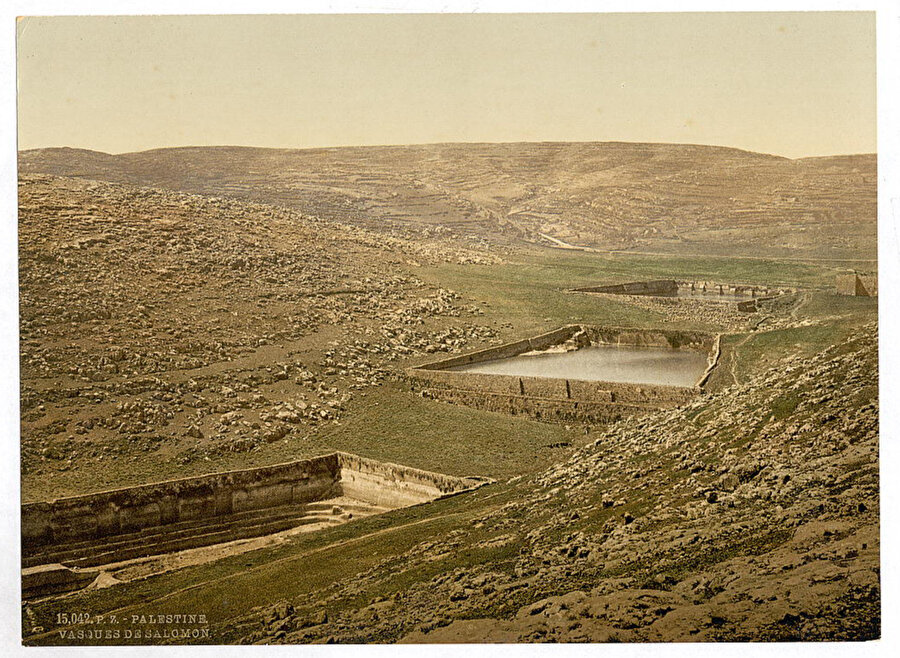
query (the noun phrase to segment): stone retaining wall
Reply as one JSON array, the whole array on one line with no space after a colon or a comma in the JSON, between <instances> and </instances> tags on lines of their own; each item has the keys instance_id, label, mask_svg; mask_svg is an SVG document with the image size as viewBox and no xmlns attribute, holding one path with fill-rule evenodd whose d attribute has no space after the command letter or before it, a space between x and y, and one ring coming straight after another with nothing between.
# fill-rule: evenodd
<instances>
[{"instance_id":1,"label":"stone retaining wall","mask_svg":"<svg viewBox=\"0 0 900 658\"><path fill-rule=\"evenodd\" d=\"M512 357L530 351L541 351L562 343L574 337L582 329L582 325L567 325L560 328L534 337L512 342L463 355L445 359L429 364L419 366L412 370L432 371L443 370L485 361Z\"/></svg>"},{"instance_id":2,"label":"stone retaining wall","mask_svg":"<svg viewBox=\"0 0 900 658\"><path fill-rule=\"evenodd\" d=\"M757 299L763 297L770 297L795 291L791 288L776 288L760 285L733 283L726 283L710 281L677 281L678 292L703 292L732 297L746 297L750 299Z\"/></svg>"},{"instance_id":3,"label":"stone retaining wall","mask_svg":"<svg viewBox=\"0 0 900 658\"><path fill-rule=\"evenodd\" d=\"M620 284L586 287L573 289L574 292L637 295L660 296L675 296L678 291L678 286L675 280L651 280L653 281L632 282Z\"/></svg>"},{"instance_id":4,"label":"stone retaining wall","mask_svg":"<svg viewBox=\"0 0 900 658\"><path fill-rule=\"evenodd\" d=\"M476 488L490 480L475 477L461 478L395 464L381 462L345 453L337 453L340 469L340 478L338 485L341 495L390 508L405 507L442 498Z\"/></svg>"},{"instance_id":5,"label":"stone retaining wall","mask_svg":"<svg viewBox=\"0 0 900 658\"><path fill-rule=\"evenodd\" d=\"M459 366L515 356L531 351L541 351L571 340L578 346L605 344L697 350L709 354L711 363L704 376L704 381L717 361L716 345L717 337L708 333L667 330L653 330L585 325L568 325L545 334L408 369L407 374L414 387L427 398L512 414L527 414L540 419L600 422L653 409L670 407L686 403L700 391L700 386L687 387L624 383L464 372L451 370Z\"/></svg>"},{"instance_id":6,"label":"stone retaining wall","mask_svg":"<svg viewBox=\"0 0 900 658\"><path fill-rule=\"evenodd\" d=\"M23 548L34 549L46 545L99 538L168 524L284 505L307 503L344 495L387 507L399 507L424 502L479 486L485 482L476 478L459 478L375 461L344 453L335 453L325 456L266 467L218 473L41 502L22 504L21 521Z\"/></svg>"},{"instance_id":7,"label":"stone retaining wall","mask_svg":"<svg viewBox=\"0 0 900 658\"><path fill-rule=\"evenodd\" d=\"M710 295L722 295L721 303L736 304L739 311L746 312L757 312L756 302L772 299L777 296L796 291L791 288L774 288L760 285L706 281L660 280L633 282L621 284L575 288L572 292L647 296L677 297L683 295L690 299L689 294L698 292ZM838 289L855 287L855 282L844 283L838 277ZM852 291L843 294L857 294Z\"/></svg>"},{"instance_id":8,"label":"stone retaining wall","mask_svg":"<svg viewBox=\"0 0 900 658\"><path fill-rule=\"evenodd\" d=\"M551 399L455 389L429 388L422 391L424 397L445 402L473 407L480 410L517 415L525 415L540 420L556 422L577 422L600 423L612 422L625 417L647 412L649 410L674 406L678 404L675 400L661 400L652 405L642 405L617 402Z\"/></svg>"},{"instance_id":9,"label":"stone retaining wall","mask_svg":"<svg viewBox=\"0 0 900 658\"><path fill-rule=\"evenodd\" d=\"M608 403L626 403L646 405L670 402L683 403L698 393L694 387L687 387L590 381L537 377L521 377L513 375L500 375L451 371L428 370L413 373L412 377L418 387L450 389L484 393L564 400L578 400Z\"/></svg>"},{"instance_id":10,"label":"stone retaining wall","mask_svg":"<svg viewBox=\"0 0 900 658\"><path fill-rule=\"evenodd\" d=\"M659 347L677 349L688 349L707 352L711 350L715 336L709 333L671 330L654 330L584 325L579 327L584 331L592 345L604 344L630 346L651 347Z\"/></svg>"},{"instance_id":11,"label":"stone retaining wall","mask_svg":"<svg viewBox=\"0 0 900 658\"><path fill-rule=\"evenodd\" d=\"M878 295L878 282L877 275L873 274L846 273L837 275L835 280L837 293L843 295L873 297Z\"/></svg>"}]
</instances>

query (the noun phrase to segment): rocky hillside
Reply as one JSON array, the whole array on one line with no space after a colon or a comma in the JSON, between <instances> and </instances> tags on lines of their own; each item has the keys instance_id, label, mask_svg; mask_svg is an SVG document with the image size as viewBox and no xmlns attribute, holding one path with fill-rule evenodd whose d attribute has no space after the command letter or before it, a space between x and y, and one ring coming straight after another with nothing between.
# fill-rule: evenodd
<instances>
[{"instance_id":1,"label":"rocky hillside","mask_svg":"<svg viewBox=\"0 0 900 658\"><path fill-rule=\"evenodd\" d=\"M56 480L63 473L83 478L79 486L91 491L105 485L111 465L143 460L182 474L188 463L218 455L253 451L270 442L302 437L317 427L335 422L355 391L384 380L386 363L410 355L457 350L471 340L495 336L495 331L474 321L481 311L448 290L427 285L412 273L418 265L433 263L490 263L496 256L455 246L423 229L416 240L386 236L276 206L122 185L38 175L23 175L19 189L19 251L23 497L58 496ZM133 476L139 480L168 477L160 472Z\"/></svg>"},{"instance_id":2,"label":"rocky hillside","mask_svg":"<svg viewBox=\"0 0 900 658\"><path fill-rule=\"evenodd\" d=\"M863 640L880 636L878 434L876 330L871 326L858 337L807 360L792 359L748 383L699 399L689 406L606 427L593 443L542 475L519 479L511 502L449 533L445 541L430 541L385 559L362 576L259 612L246 641L259 643L395 641L418 642L806 640Z\"/></svg>"},{"instance_id":3,"label":"rocky hillside","mask_svg":"<svg viewBox=\"0 0 900 658\"><path fill-rule=\"evenodd\" d=\"M755 255L853 259L875 259L876 157L868 155L793 160L721 147L630 143L518 143L510 144L458 144L294 150L227 147L177 148L116 155L66 148L25 151L19 154L19 172L52 174L230 197L285 206L325 218L381 230L402 231L411 226L439 227L450 234L503 244L521 241L631 250L658 250L670 253Z\"/></svg>"}]
</instances>

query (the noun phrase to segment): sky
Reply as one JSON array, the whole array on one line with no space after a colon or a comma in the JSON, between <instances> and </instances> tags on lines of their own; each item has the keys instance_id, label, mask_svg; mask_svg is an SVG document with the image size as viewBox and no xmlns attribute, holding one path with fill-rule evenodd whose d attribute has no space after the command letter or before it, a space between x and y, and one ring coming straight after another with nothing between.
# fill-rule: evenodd
<instances>
[{"instance_id":1,"label":"sky","mask_svg":"<svg viewBox=\"0 0 900 658\"><path fill-rule=\"evenodd\" d=\"M875 18L873 12L799 12L775 13L294 15L244 16L29 17L18 20L18 149L67 146L117 153L172 146L237 145L286 148L447 142L616 141L714 144L793 157L876 152Z\"/></svg>"}]
</instances>

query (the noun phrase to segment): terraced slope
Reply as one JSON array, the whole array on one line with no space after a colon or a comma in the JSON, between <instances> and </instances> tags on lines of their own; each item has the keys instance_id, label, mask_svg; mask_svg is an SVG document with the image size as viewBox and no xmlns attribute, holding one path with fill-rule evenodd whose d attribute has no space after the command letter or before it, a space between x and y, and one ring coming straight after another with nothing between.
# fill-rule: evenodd
<instances>
[{"instance_id":1,"label":"terraced slope","mask_svg":"<svg viewBox=\"0 0 900 658\"><path fill-rule=\"evenodd\" d=\"M18 163L22 173L45 173L157 187L193 193L214 194L288 206L318 216L386 230L401 231L412 226L425 226L441 233L505 243L523 240L551 244L546 236L572 244L605 248L686 253L749 254L847 259L875 258L876 162L874 154L794 160L722 147L626 143L516 143L512 144L458 144L294 150L229 147L200 147L165 149L117 155L70 149L45 149L21 152Z\"/></svg>"},{"instance_id":2,"label":"terraced slope","mask_svg":"<svg viewBox=\"0 0 900 658\"><path fill-rule=\"evenodd\" d=\"M62 611L208 611L211 642L505 641L804 639L868 639L880 631L877 357L874 300L839 297L824 290L842 264L629 255L506 247L545 234L574 243L701 253L777 253L796 257L863 257L874 249L874 156L792 161L726 149L661 145L535 144L270 151L251 149L178 149L118 156L66 151L23 153L19 197L23 498L29 500L277 461L341 449L448 473L490 475L504 481L459 497L364 518L233 555L22 607L27 644L66 643L56 621ZM574 322L741 330L722 347L728 364L713 393L683 407L600 428L551 425L424 400L394 376L402 367ZM560 294L572 286L675 276L820 288L750 326L738 327L733 318L658 304ZM172 533L104 547L72 546L50 559L104 561L216 533L215 528L172 528ZM237 519L231 537L303 521L304 510L285 510L285 517Z\"/></svg>"}]
</instances>

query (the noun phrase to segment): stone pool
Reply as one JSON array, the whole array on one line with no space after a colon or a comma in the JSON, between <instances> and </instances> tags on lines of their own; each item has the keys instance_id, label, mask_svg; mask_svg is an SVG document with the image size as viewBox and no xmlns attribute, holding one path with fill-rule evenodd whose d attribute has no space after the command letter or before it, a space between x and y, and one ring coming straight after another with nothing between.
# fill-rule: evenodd
<instances>
[{"instance_id":1,"label":"stone pool","mask_svg":"<svg viewBox=\"0 0 900 658\"><path fill-rule=\"evenodd\" d=\"M457 366L448 369L460 372L578 380L689 387L696 384L708 366L707 354L694 350L681 350L657 347L609 345L594 345L571 351L531 353Z\"/></svg>"}]
</instances>

